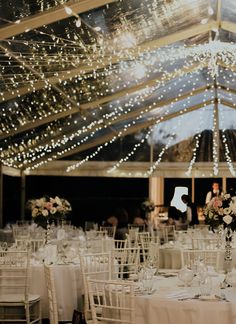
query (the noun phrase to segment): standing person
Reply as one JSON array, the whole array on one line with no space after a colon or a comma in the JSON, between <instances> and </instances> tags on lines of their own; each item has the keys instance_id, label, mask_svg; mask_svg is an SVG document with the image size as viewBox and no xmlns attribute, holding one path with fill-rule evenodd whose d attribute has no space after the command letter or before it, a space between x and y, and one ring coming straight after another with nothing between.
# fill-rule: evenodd
<instances>
[{"instance_id":1,"label":"standing person","mask_svg":"<svg viewBox=\"0 0 236 324\"><path fill-rule=\"evenodd\" d=\"M212 185L212 190L208 192L206 196L205 203L208 204L211 200L211 199L215 197L222 196L222 190L220 188L219 183L215 182L213 182Z\"/></svg>"},{"instance_id":2,"label":"standing person","mask_svg":"<svg viewBox=\"0 0 236 324\"><path fill-rule=\"evenodd\" d=\"M189 195L182 195L181 198L184 204L185 203L187 205L186 216L187 223L191 226L197 224L199 224L198 216L197 212L197 208L195 204L191 201L191 199Z\"/></svg>"},{"instance_id":3,"label":"standing person","mask_svg":"<svg viewBox=\"0 0 236 324\"><path fill-rule=\"evenodd\" d=\"M119 239L123 240L126 239L126 235L128 232L128 213L126 209L124 208L119 208L115 210L114 216L116 217L117 221L117 225L116 230L115 239Z\"/></svg>"}]
</instances>

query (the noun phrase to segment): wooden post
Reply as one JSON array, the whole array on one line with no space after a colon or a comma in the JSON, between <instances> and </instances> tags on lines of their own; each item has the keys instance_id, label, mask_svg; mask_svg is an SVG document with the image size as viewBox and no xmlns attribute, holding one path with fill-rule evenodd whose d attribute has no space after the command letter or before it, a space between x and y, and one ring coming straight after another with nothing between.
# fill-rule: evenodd
<instances>
[{"instance_id":1,"label":"wooden post","mask_svg":"<svg viewBox=\"0 0 236 324\"><path fill-rule=\"evenodd\" d=\"M3 174L2 165L0 162L0 228L3 228Z\"/></svg>"},{"instance_id":2,"label":"wooden post","mask_svg":"<svg viewBox=\"0 0 236 324\"><path fill-rule=\"evenodd\" d=\"M150 177L149 180L149 198L157 205L163 205L164 203L164 178L162 177Z\"/></svg>"},{"instance_id":3,"label":"wooden post","mask_svg":"<svg viewBox=\"0 0 236 324\"><path fill-rule=\"evenodd\" d=\"M192 177L192 195L191 196L192 202L195 202L195 179L196 178Z\"/></svg>"},{"instance_id":4,"label":"wooden post","mask_svg":"<svg viewBox=\"0 0 236 324\"><path fill-rule=\"evenodd\" d=\"M227 188L226 177L223 177L222 180L222 189L225 194L227 192Z\"/></svg>"},{"instance_id":5,"label":"wooden post","mask_svg":"<svg viewBox=\"0 0 236 324\"><path fill-rule=\"evenodd\" d=\"M21 220L24 220L25 218L25 185L26 179L25 174L22 170L21 172L21 207L20 216Z\"/></svg>"}]
</instances>

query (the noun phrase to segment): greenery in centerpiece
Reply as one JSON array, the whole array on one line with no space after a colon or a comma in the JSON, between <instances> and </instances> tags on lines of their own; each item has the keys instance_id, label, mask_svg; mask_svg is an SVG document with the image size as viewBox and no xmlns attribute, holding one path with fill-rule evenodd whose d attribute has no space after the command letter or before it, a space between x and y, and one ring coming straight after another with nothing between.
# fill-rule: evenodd
<instances>
[{"instance_id":1,"label":"greenery in centerpiece","mask_svg":"<svg viewBox=\"0 0 236 324\"><path fill-rule=\"evenodd\" d=\"M32 219L39 225L45 228L47 227L47 222L50 221L54 221L61 220L65 219L67 214L71 212L72 208L70 203L65 199L63 198L59 198L58 196L54 197L45 196L41 198L29 200L26 205L27 209L31 210Z\"/></svg>"},{"instance_id":2,"label":"greenery in centerpiece","mask_svg":"<svg viewBox=\"0 0 236 324\"><path fill-rule=\"evenodd\" d=\"M149 200L151 199L146 199L141 205L142 210L146 213L144 214L147 214L153 211L154 211L154 210L156 206L153 201Z\"/></svg>"},{"instance_id":3,"label":"greenery in centerpiece","mask_svg":"<svg viewBox=\"0 0 236 324\"><path fill-rule=\"evenodd\" d=\"M235 193L231 192L225 194L221 197L214 197L207 205L204 209L205 223L210 225L212 229L216 228L221 225L225 227L231 228L234 232L236 229L236 197Z\"/></svg>"}]
</instances>

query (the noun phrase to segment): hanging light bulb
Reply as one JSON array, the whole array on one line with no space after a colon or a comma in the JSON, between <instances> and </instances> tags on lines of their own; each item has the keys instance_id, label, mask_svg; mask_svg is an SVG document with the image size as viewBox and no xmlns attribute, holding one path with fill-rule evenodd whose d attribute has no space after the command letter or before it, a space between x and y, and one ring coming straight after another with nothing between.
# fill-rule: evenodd
<instances>
[{"instance_id":1,"label":"hanging light bulb","mask_svg":"<svg viewBox=\"0 0 236 324\"><path fill-rule=\"evenodd\" d=\"M214 14L214 10L213 9L210 5L208 8L208 15L211 16Z\"/></svg>"},{"instance_id":2,"label":"hanging light bulb","mask_svg":"<svg viewBox=\"0 0 236 324\"><path fill-rule=\"evenodd\" d=\"M201 24L203 24L203 25L208 23L208 18L205 18L201 20Z\"/></svg>"},{"instance_id":3,"label":"hanging light bulb","mask_svg":"<svg viewBox=\"0 0 236 324\"><path fill-rule=\"evenodd\" d=\"M98 32L101 31L101 27L98 26L93 29Z\"/></svg>"},{"instance_id":4,"label":"hanging light bulb","mask_svg":"<svg viewBox=\"0 0 236 324\"><path fill-rule=\"evenodd\" d=\"M73 12L71 8L67 6L64 7L66 13L69 15L72 15Z\"/></svg>"},{"instance_id":5,"label":"hanging light bulb","mask_svg":"<svg viewBox=\"0 0 236 324\"><path fill-rule=\"evenodd\" d=\"M76 27L78 27L78 29L81 25L81 19L78 15L78 19L76 21Z\"/></svg>"}]
</instances>

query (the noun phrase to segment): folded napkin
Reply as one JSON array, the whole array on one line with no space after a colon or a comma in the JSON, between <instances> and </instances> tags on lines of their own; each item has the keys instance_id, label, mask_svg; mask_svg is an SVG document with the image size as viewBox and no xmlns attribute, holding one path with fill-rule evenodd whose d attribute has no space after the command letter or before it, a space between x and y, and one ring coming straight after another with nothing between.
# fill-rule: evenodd
<instances>
[{"instance_id":1,"label":"folded napkin","mask_svg":"<svg viewBox=\"0 0 236 324\"><path fill-rule=\"evenodd\" d=\"M58 229L57 234L57 240L62 240L66 238L66 233L64 229Z\"/></svg>"},{"instance_id":2,"label":"folded napkin","mask_svg":"<svg viewBox=\"0 0 236 324\"><path fill-rule=\"evenodd\" d=\"M170 293L166 295L166 298L171 299L187 298L192 298L193 296L193 294L187 291L182 290L180 291L175 291Z\"/></svg>"},{"instance_id":3,"label":"folded napkin","mask_svg":"<svg viewBox=\"0 0 236 324\"><path fill-rule=\"evenodd\" d=\"M57 246L55 245L46 245L44 249L45 262L49 264L51 263L55 263L57 259Z\"/></svg>"}]
</instances>

